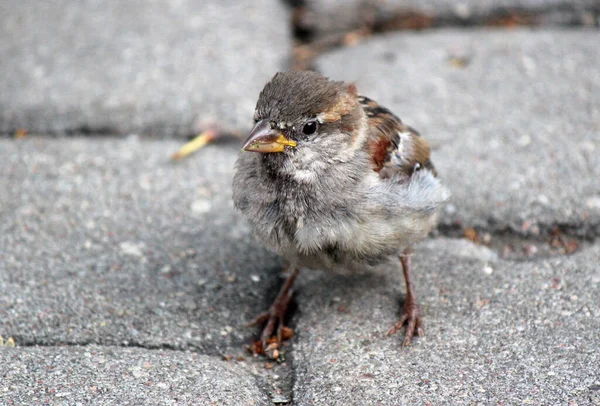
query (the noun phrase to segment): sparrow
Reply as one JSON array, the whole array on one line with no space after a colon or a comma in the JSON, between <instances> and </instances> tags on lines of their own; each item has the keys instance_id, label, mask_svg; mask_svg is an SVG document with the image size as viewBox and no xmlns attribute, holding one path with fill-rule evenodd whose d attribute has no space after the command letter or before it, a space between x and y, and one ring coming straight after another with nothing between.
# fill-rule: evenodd
<instances>
[{"instance_id":1,"label":"sparrow","mask_svg":"<svg viewBox=\"0 0 600 406\"><path fill-rule=\"evenodd\" d=\"M301 268L328 270L344 273L363 272L396 257L402 266L406 287L403 316L387 333L392 334L407 326L403 346L408 345L415 334L423 335L423 324L411 277L411 246L425 237L436 225L441 208L451 194L438 178L430 157L430 147L423 137L386 108L358 93L355 85L329 79L316 72L308 71L278 72L265 86L259 96L254 115L254 125L237 159L233 181L233 204L263 244L287 260L289 275L270 309L256 318L254 322L266 322L261 338L263 350L276 329L277 343L281 345L287 308L293 293L293 284Z\"/></svg>"}]
</instances>

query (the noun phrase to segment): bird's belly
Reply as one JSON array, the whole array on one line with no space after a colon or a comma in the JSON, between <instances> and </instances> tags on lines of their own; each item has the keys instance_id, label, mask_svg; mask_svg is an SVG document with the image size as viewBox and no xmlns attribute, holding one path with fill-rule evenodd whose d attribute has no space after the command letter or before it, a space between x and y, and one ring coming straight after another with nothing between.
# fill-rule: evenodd
<instances>
[{"instance_id":1,"label":"bird's belly","mask_svg":"<svg viewBox=\"0 0 600 406\"><path fill-rule=\"evenodd\" d=\"M372 220L366 222L356 218L352 218L341 220L337 218L330 221L308 221L299 219L293 242L292 254L302 266L346 272L353 272L366 269L385 261L392 255L396 255L411 242L406 239L406 234L400 233L393 226L395 222Z\"/></svg>"}]
</instances>

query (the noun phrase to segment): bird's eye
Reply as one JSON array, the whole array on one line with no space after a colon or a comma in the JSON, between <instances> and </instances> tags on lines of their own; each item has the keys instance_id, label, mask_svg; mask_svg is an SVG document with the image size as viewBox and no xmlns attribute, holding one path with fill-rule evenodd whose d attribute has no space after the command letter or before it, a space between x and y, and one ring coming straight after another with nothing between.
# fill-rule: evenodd
<instances>
[{"instance_id":1,"label":"bird's eye","mask_svg":"<svg viewBox=\"0 0 600 406\"><path fill-rule=\"evenodd\" d=\"M318 122L314 120L312 121L310 121L305 124L304 125L302 131L305 135L310 135L314 134L317 130L318 126Z\"/></svg>"}]
</instances>

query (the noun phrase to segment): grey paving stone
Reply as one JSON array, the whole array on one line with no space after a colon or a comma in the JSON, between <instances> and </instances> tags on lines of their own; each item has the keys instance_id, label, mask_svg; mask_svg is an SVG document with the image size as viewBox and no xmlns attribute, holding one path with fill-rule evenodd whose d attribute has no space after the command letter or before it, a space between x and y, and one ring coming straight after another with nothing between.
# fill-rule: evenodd
<instances>
[{"instance_id":1,"label":"grey paving stone","mask_svg":"<svg viewBox=\"0 0 600 406\"><path fill-rule=\"evenodd\" d=\"M536 25L577 24L598 25L597 17L600 12L600 3L596 0L464 0L457 1L453 0L306 0L306 13L302 24L308 27L312 27L317 36L346 31L359 28L365 23L370 24L374 22L381 24L388 23L396 16L400 16L398 22L408 27L419 22L427 25L455 25L465 23L488 22L492 24L494 17L502 18L516 12Z\"/></svg>"},{"instance_id":2,"label":"grey paving stone","mask_svg":"<svg viewBox=\"0 0 600 406\"><path fill-rule=\"evenodd\" d=\"M279 286L279 273L283 265L280 259L262 249L250 236L249 231L234 212L230 198L233 164L238 151L238 146L210 146L192 159L176 164L169 162L169 155L180 145L172 141L142 141L134 136L124 139L54 139L34 137L20 141L0 139L0 158L5 168L0 182L0 336L15 337L17 345L40 344L96 344L176 348L195 348L210 354L241 353L258 330L241 326L266 308Z\"/></svg>"},{"instance_id":3,"label":"grey paving stone","mask_svg":"<svg viewBox=\"0 0 600 406\"><path fill-rule=\"evenodd\" d=\"M542 229L558 225L591 237L600 235L600 128L600 44L597 31L575 30L535 31L530 30L504 31L467 31L442 30L418 34L398 34L379 37L355 47L342 49L323 56L317 62L318 69L333 78L356 82L359 91L393 110L405 121L423 133L434 145L433 160L454 195L441 221L446 225L479 226L493 230L511 229L520 233L534 235Z\"/></svg>"},{"instance_id":4,"label":"grey paving stone","mask_svg":"<svg viewBox=\"0 0 600 406\"><path fill-rule=\"evenodd\" d=\"M294 400L296 405L339 404L349 405L382 404L388 405L435 404L600 404L600 379L598 350L600 343L600 269L598 265L600 245L596 245L570 257L560 257L532 262L512 262L495 259L487 249L463 240L438 239L428 241L417 248L414 258L416 289L424 316L426 337L418 339L405 349L400 348L402 336L385 336L387 329L393 325L400 313L399 299L405 295L402 274L396 263L383 267L380 274L347 277L317 272L305 272L297 287L299 308L296 327Z\"/></svg>"},{"instance_id":5,"label":"grey paving stone","mask_svg":"<svg viewBox=\"0 0 600 406\"><path fill-rule=\"evenodd\" d=\"M154 351L132 348L88 347L29 347L9 349L0 348L0 364L2 368L2 379L0 383L0 402L4 405L78 405L83 404L106 405L140 405L144 404L159 405L268 405L272 404L266 394L260 390L248 369L242 365L223 361L195 353L162 350Z\"/></svg>"},{"instance_id":6,"label":"grey paving stone","mask_svg":"<svg viewBox=\"0 0 600 406\"><path fill-rule=\"evenodd\" d=\"M174 2L138 0L129 1L65 0L44 1L27 0L15 3L0 2L0 132L12 132L20 127L33 132L50 132L78 131L167 135L190 135L202 124L216 121L227 128L249 127L258 92L273 73L286 65L290 43L287 13L281 1L275 0L178 1Z\"/></svg>"}]
</instances>

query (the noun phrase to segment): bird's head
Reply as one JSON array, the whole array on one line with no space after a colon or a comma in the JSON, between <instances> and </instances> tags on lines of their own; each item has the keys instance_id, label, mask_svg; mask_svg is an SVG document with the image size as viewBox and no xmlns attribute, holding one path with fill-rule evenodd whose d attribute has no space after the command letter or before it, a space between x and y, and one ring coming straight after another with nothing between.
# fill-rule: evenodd
<instances>
[{"instance_id":1,"label":"bird's head","mask_svg":"<svg viewBox=\"0 0 600 406\"><path fill-rule=\"evenodd\" d=\"M318 73L307 71L288 71L277 73L266 85L260 94L254 117L255 124L242 148L247 151L273 155L278 155L276 161L282 161L284 156L293 160L297 167L321 166L350 159L364 141L363 135L366 131L366 119L357 97L356 86L337 81L332 81Z\"/></svg>"}]
</instances>

